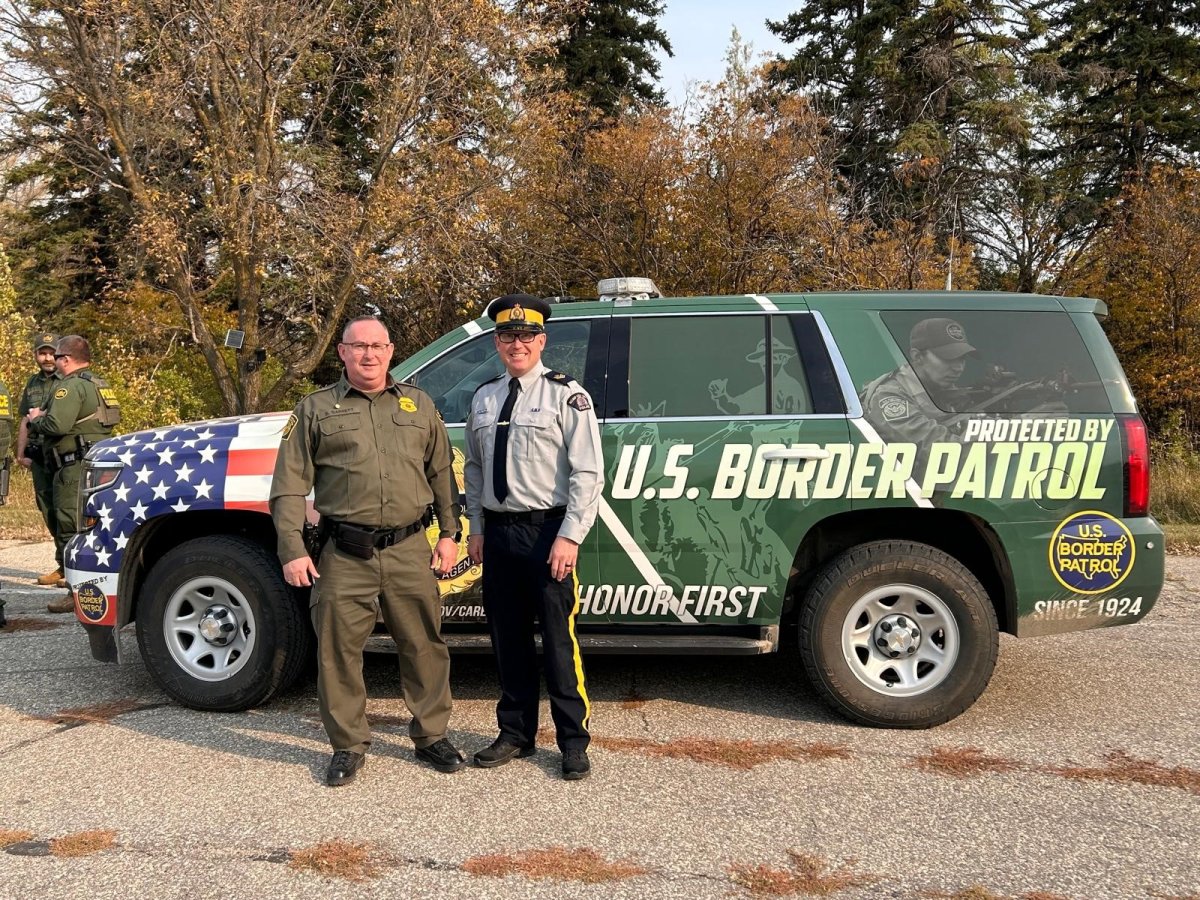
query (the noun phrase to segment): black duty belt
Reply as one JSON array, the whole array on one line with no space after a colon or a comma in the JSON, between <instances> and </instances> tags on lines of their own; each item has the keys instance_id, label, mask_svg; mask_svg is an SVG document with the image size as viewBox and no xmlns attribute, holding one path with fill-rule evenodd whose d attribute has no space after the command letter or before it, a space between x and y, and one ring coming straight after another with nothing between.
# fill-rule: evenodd
<instances>
[{"instance_id":1,"label":"black duty belt","mask_svg":"<svg viewBox=\"0 0 1200 900\"><path fill-rule=\"evenodd\" d=\"M355 532L366 535L375 549L382 549L390 547L416 533L425 527L423 521L418 521L405 526L393 528L377 528L373 526L364 526L349 522L331 521L332 532L335 539L342 536L344 532Z\"/></svg>"},{"instance_id":2,"label":"black duty belt","mask_svg":"<svg viewBox=\"0 0 1200 900\"><path fill-rule=\"evenodd\" d=\"M546 521L563 518L566 514L567 509L564 505L548 509L512 512L483 509L485 521L500 524L532 524L539 525Z\"/></svg>"}]
</instances>

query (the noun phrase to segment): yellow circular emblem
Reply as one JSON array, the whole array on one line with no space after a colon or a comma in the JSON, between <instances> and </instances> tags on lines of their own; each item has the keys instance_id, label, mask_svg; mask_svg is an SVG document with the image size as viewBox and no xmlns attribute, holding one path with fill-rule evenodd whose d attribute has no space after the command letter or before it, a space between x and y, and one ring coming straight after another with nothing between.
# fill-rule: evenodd
<instances>
[{"instance_id":1,"label":"yellow circular emblem","mask_svg":"<svg viewBox=\"0 0 1200 900\"><path fill-rule=\"evenodd\" d=\"M66 388L60 388L55 392L54 397L56 399L61 399L67 396L68 392Z\"/></svg>"},{"instance_id":2,"label":"yellow circular emblem","mask_svg":"<svg viewBox=\"0 0 1200 900\"><path fill-rule=\"evenodd\" d=\"M417 411L417 405L411 398L405 397L401 397L399 400L399 407L403 410L407 412L413 413Z\"/></svg>"}]
</instances>

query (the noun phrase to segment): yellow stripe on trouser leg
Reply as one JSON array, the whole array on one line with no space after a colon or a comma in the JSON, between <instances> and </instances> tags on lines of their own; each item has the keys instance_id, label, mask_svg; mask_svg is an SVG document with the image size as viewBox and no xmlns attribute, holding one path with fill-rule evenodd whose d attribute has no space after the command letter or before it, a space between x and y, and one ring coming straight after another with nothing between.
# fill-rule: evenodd
<instances>
[{"instance_id":1,"label":"yellow stripe on trouser leg","mask_svg":"<svg viewBox=\"0 0 1200 900\"><path fill-rule=\"evenodd\" d=\"M587 693L580 649L575 632L575 622L580 603L579 584L577 576L573 568L572 573L574 604L568 619L568 626L573 648L573 655L578 692L584 704L585 711L583 719L583 728L587 731L590 720L590 703Z\"/></svg>"}]
</instances>

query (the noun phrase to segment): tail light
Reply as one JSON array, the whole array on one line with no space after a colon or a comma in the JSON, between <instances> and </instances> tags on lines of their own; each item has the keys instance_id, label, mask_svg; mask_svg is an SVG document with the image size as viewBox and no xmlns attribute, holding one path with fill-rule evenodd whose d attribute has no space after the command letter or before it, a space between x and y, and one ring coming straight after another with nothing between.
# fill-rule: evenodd
<instances>
[{"instance_id":1,"label":"tail light","mask_svg":"<svg viewBox=\"0 0 1200 900\"><path fill-rule=\"evenodd\" d=\"M1147 516L1149 508L1150 482L1149 449L1145 425L1139 415L1122 415L1117 417L1121 428L1122 448L1124 456L1123 471L1124 503L1124 517Z\"/></svg>"}]
</instances>

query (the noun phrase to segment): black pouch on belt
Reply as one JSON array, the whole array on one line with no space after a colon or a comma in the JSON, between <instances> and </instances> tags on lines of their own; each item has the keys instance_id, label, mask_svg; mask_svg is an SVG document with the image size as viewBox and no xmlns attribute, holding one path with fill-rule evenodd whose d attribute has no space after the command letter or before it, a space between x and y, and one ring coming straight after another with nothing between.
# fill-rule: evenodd
<instances>
[{"instance_id":1,"label":"black pouch on belt","mask_svg":"<svg viewBox=\"0 0 1200 900\"><path fill-rule=\"evenodd\" d=\"M362 528L345 523L339 523L334 526L333 540L336 546L344 552L360 558L370 560L374 555L377 536L375 530Z\"/></svg>"}]
</instances>

